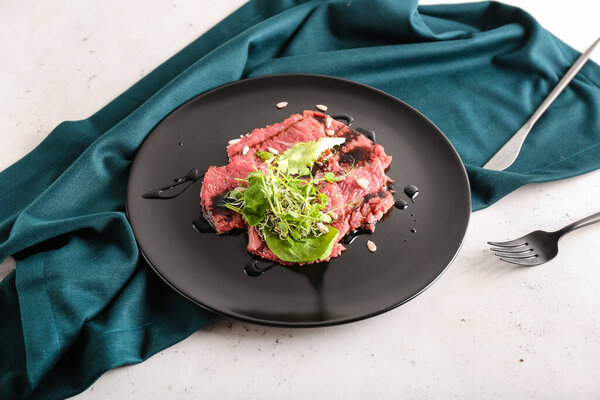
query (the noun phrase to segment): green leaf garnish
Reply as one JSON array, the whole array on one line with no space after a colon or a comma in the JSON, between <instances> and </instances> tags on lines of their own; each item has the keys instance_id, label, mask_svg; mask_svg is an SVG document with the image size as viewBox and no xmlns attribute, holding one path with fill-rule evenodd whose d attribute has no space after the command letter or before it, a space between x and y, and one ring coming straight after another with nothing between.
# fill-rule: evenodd
<instances>
[{"instance_id":1,"label":"green leaf garnish","mask_svg":"<svg viewBox=\"0 0 600 400\"><path fill-rule=\"evenodd\" d=\"M274 158L275 156L275 155L269 152L260 150L258 151L257 151L256 155L264 161L266 161Z\"/></svg>"},{"instance_id":2,"label":"green leaf garnish","mask_svg":"<svg viewBox=\"0 0 600 400\"><path fill-rule=\"evenodd\" d=\"M266 237L266 244L281 260L289 262L312 262L325 259L331 254L334 244L336 243L339 232L336 228L329 227L329 233L316 237L310 237L303 241L298 241L294 240L290 241L281 239L279 235L269 234Z\"/></svg>"},{"instance_id":3,"label":"green leaf garnish","mask_svg":"<svg viewBox=\"0 0 600 400\"><path fill-rule=\"evenodd\" d=\"M322 138L314 142L298 143L288 149L277 158L278 165L282 173L288 173L293 175L297 174L304 175L318 158L323 151L345 142L345 138Z\"/></svg>"},{"instance_id":4,"label":"green leaf garnish","mask_svg":"<svg viewBox=\"0 0 600 400\"><path fill-rule=\"evenodd\" d=\"M254 226L261 222L264 218L265 213L269 206L268 198L270 188L265 185L265 175L258 171L254 171L247 176L248 185L244 192L244 206L241 212L249 225Z\"/></svg>"},{"instance_id":5,"label":"green leaf garnish","mask_svg":"<svg viewBox=\"0 0 600 400\"><path fill-rule=\"evenodd\" d=\"M319 229L319 225L333 223L337 214L323 212L329 198L317 189L318 182L334 182L346 176L337 177L331 172L326 172L322 178L317 179L312 176L311 170L314 163L325 150L344 142L345 138L323 138L315 142L299 143L291 147L278 157L269 152L258 151L256 155L266 163L267 173L257 170L249 173L246 179L239 179L241 186L229 192L226 196L225 207L241 214L250 226L255 226L271 251L282 260L290 262L311 262L324 259L330 255L337 238L339 231L331 226Z\"/></svg>"}]
</instances>

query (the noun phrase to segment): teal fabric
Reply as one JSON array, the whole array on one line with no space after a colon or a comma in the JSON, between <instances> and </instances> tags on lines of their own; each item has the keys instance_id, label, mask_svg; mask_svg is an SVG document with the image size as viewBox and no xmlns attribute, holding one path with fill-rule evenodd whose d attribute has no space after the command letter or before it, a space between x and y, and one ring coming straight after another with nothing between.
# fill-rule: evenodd
<instances>
[{"instance_id":1,"label":"teal fabric","mask_svg":"<svg viewBox=\"0 0 600 400\"><path fill-rule=\"evenodd\" d=\"M18 259L17 269L0 283L0 398L58 399L79 393L109 368L141 361L190 335L210 321L213 315L189 303L163 284L140 259L134 236L124 214L125 189L130 165L142 140L161 119L178 106L202 92L228 82L259 75L296 72L334 75L369 84L407 101L436 123L458 149L471 177L474 210L487 206L526 183L563 179L600 167L600 67L590 62L536 125L516 163L507 172L490 172L480 168L523 123L579 54L547 31L526 12L496 2L418 7L415 0L261 1L248 3L87 120L61 123L38 148L0 175L0 260L12 254Z\"/></svg>"}]
</instances>

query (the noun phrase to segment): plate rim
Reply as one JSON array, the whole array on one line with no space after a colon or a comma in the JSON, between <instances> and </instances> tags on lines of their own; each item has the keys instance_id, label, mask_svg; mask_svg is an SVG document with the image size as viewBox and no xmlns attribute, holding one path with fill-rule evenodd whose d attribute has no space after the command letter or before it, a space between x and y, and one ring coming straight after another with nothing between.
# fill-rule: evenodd
<instances>
[{"instance_id":1,"label":"plate rim","mask_svg":"<svg viewBox=\"0 0 600 400\"><path fill-rule=\"evenodd\" d=\"M445 273L461 251L469 228L472 212L472 196L470 182L466 168L458 152L449 139L437 125L416 108L397 97L378 88L356 81L329 75L304 73L283 73L262 75L230 82L215 87L192 97L188 99L172 110L157 122L147 134L139 145L129 171L125 203L125 214L133 233L140 254L153 271L174 291L196 305L215 314L245 322L266 326L293 328L311 328L333 326L351 323L371 318L392 310L412 300L428 289ZM458 246L452 257L437 276L425 286L407 298L382 309L369 313L353 317L336 319L324 321L300 322L272 321L219 310L199 302L180 290L168 281L150 261L138 241L129 213L129 202L132 183L131 174L139 161L140 151L157 126L178 110L190 103L215 91L250 81L273 78L293 78L296 77L306 77L320 79L336 80L345 84L357 85L363 88L384 96L400 104L416 114L428 124L432 126L451 151L452 156L459 162L461 174L466 184L468 202L466 207L468 211L466 221L466 225Z\"/></svg>"}]
</instances>

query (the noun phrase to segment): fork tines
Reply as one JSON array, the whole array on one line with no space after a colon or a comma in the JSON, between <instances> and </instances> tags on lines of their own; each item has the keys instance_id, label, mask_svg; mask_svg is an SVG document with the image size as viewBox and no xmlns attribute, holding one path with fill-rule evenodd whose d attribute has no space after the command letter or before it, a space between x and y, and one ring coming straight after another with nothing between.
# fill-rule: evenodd
<instances>
[{"instance_id":1,"label":"fork tines","mask_svg":"<svg viewBox=\"0 0 600 400\"><path fill-rule=\"evenodd\" d=\"M516 240L504 242L496 242L488 241L488 245L495 246L490 248L494 253L497 256L503 261L518 265L537 265L537 255L527 242L517 239Z\"/></svg>"}]
</instances>

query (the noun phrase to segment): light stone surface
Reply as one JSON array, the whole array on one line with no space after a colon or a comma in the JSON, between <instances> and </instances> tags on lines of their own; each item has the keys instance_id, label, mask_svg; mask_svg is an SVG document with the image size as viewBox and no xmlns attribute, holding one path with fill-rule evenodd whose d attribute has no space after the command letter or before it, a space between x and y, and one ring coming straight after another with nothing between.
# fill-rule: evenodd
<instances>
[{"instance_id":1,"label":"light stone surface","mask_svg":"<svg viewBox=\"0 0 600 400\"><path fill-rule=\"evenodd\" d=\"M600 398L600 225L579 230L562 239L559 258L536 268L517 268L494 259L484 242L514 238L539 227L553 229L600 210L600 171L572 179L523 187L491 207L474 214L462 251L447 272L429 289L408 304L375 318L343 326L314 329L287 329L256 326L224 318L143 363L110 371L76 399L85 400L115 398L150 399L281 399L433 399ZM155 0L67 1L3 0L0 9L0 171L33 149L60 121L86 118L242 4L242 0L163 1ZM598 20L600 7L595 0L568 1L517 0L508 2L526 9L553 33L581 51L599 35ZM13 259L0 264L0 278L16 267ZM593 58L600 61L600 49Z\"/></svg>"}]
</instances>

